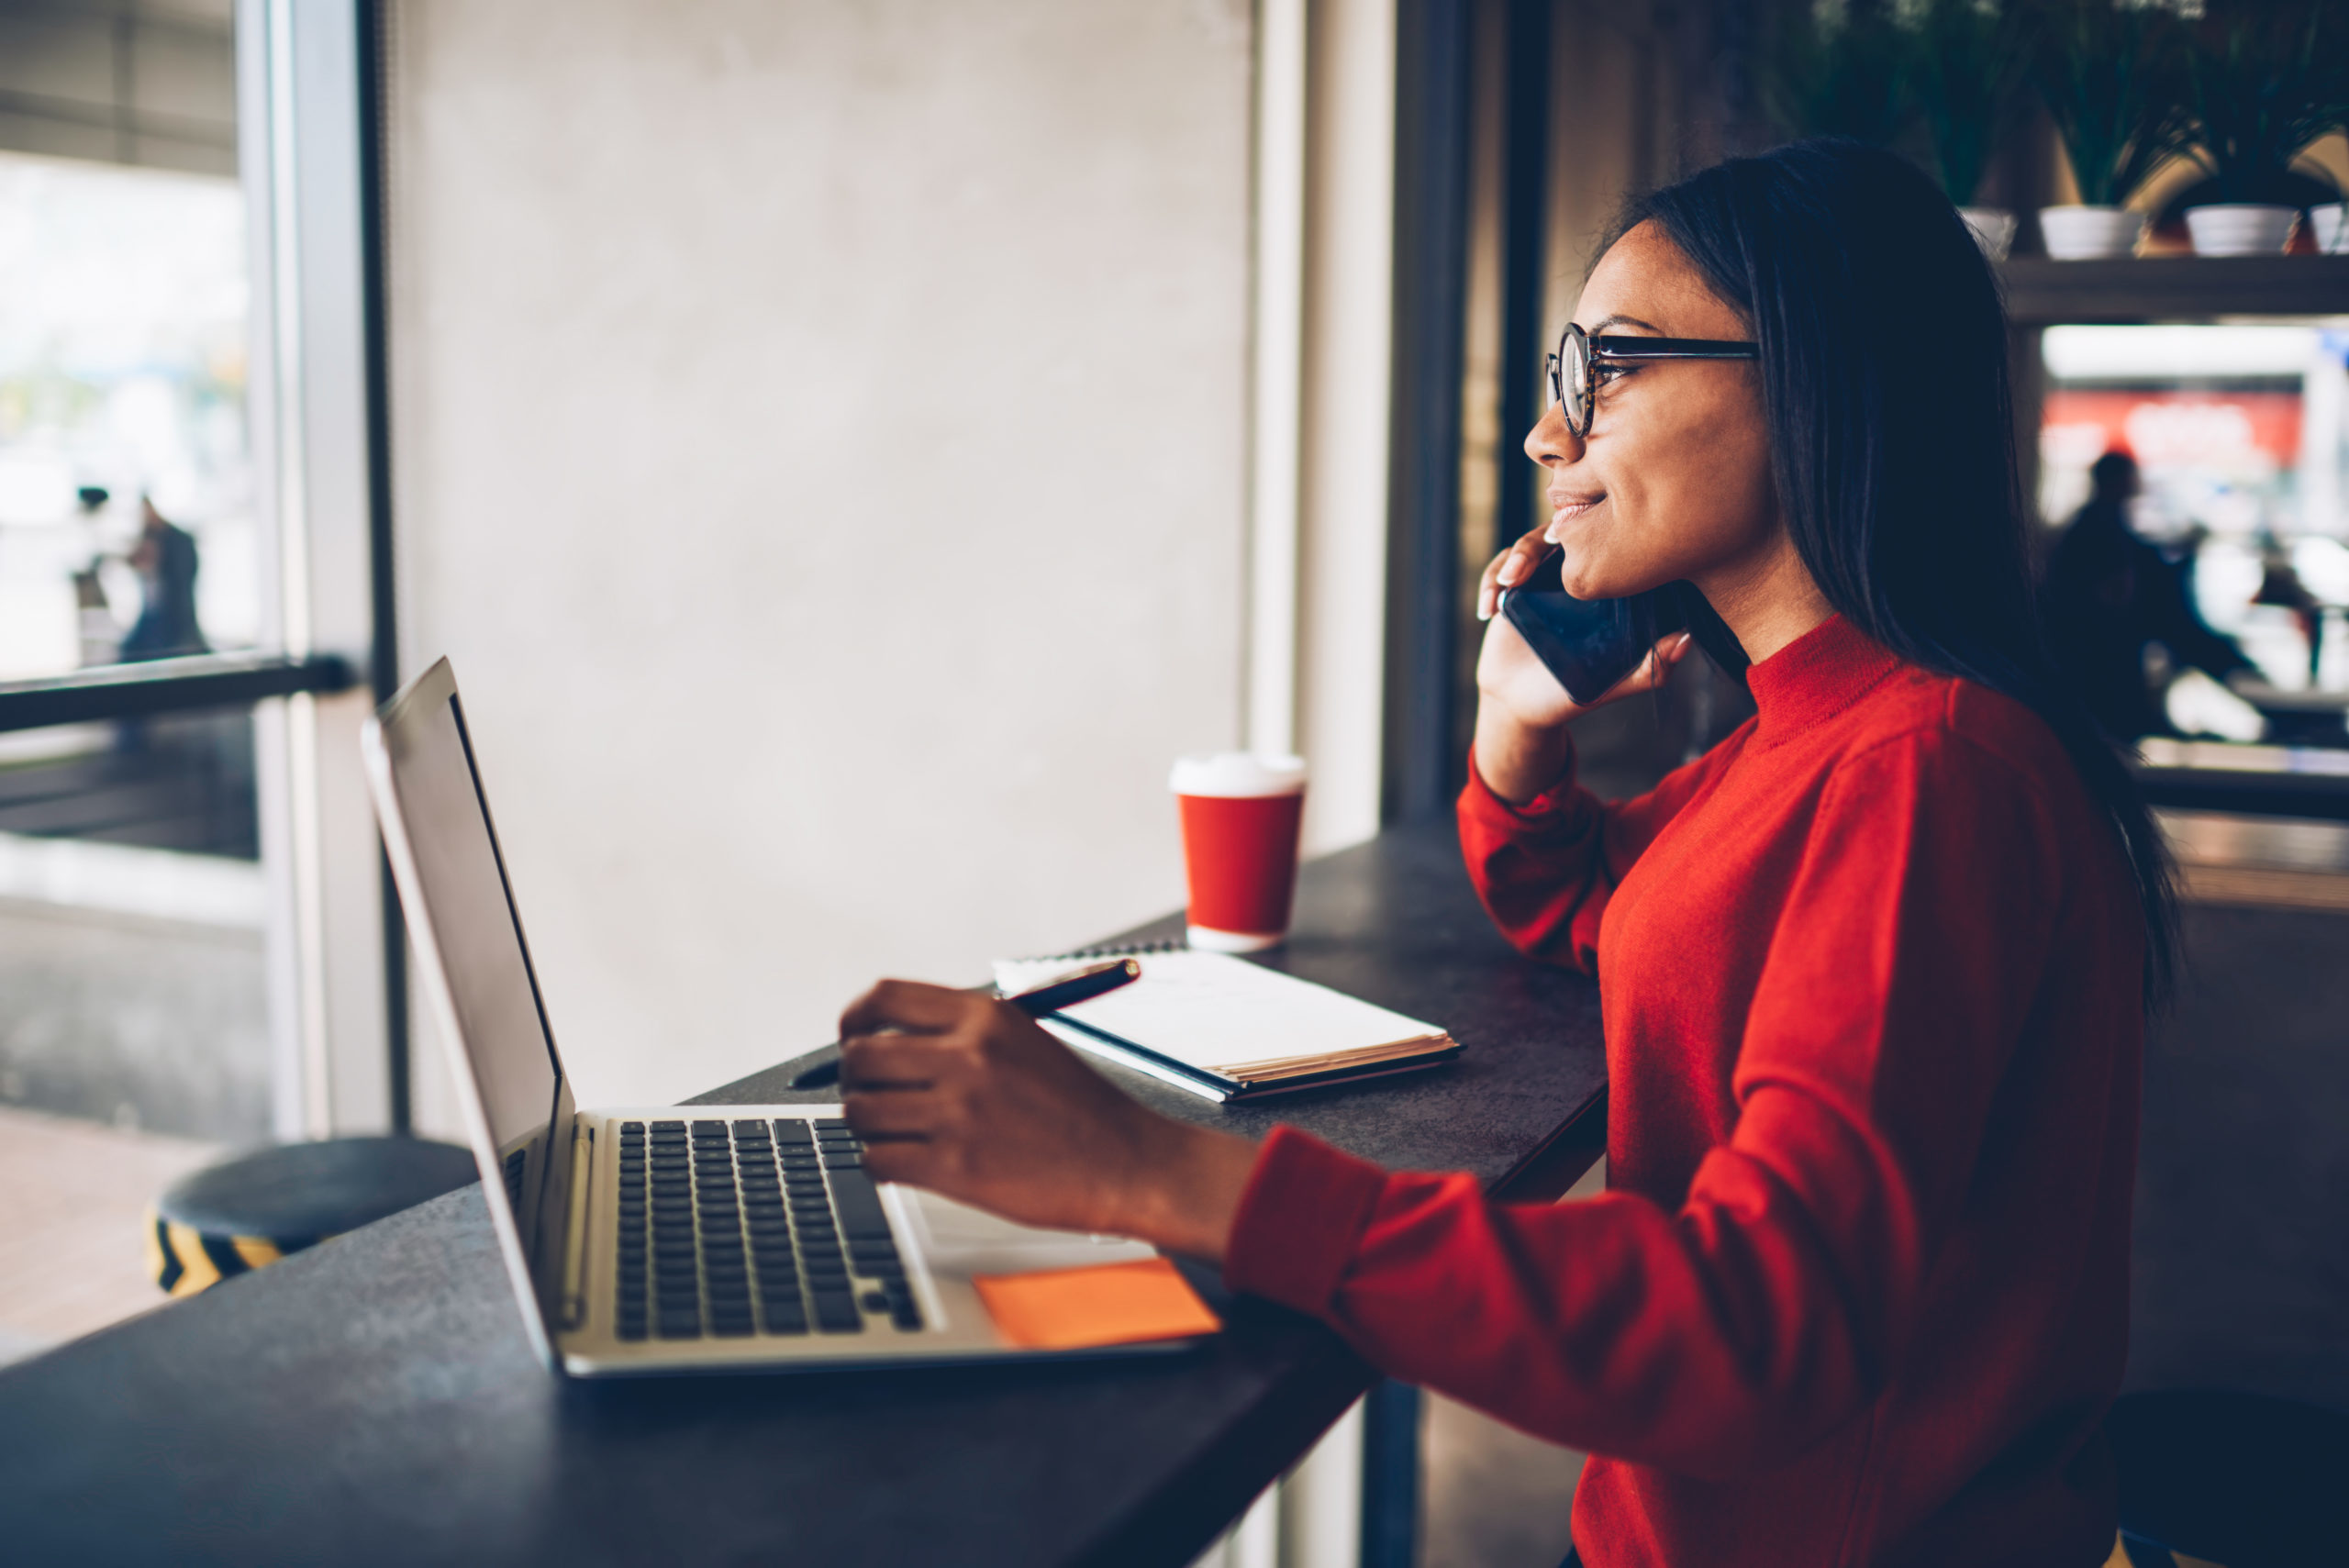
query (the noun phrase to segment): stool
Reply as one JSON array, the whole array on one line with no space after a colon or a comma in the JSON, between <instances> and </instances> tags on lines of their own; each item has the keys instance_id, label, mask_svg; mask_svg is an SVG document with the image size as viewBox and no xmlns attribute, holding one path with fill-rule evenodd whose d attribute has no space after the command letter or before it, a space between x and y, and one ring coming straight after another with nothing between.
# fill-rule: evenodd
<instances>
[{"instance_id":1,"label":"stool","mask_svg":"<svg viewBox=\"0 0 2349 1568\"><path fill-rule=\"evenodd\" d=\"M195 1172L170 1186L149 1216L147 1247L150 1269L160 1286L172 1296L186 1296L479 1179L472 1151L447 1143L401 1137L353 1137L262 1148Z\"/></svg>"},{"instance_id":2,"label":"stool","mask_svg":"<svg viewBox=\"0 0 2349 1568\"><path fill-rule=\"evenodd\" d=\"M2213 1391L2165 1391L2126 1395L2117 1400L2105 1423L2117 1466L2122 1544L2134 1568L2171 1568L2173 1551L2233 1568L2303 1568L2306 1564L2349 1562L2349 1530L2335 1486L2349 1473L2349 1415L2263 1396Z\"/></svg>"}]
</instances>

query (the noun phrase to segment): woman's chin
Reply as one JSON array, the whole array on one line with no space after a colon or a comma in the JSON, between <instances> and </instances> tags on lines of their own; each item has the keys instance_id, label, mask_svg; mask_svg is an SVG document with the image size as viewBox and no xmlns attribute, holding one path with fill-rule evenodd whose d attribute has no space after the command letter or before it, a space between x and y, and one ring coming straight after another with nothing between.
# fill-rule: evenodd
<instances>
[{"instance_id":1,"label":"woman's chin","mask_svg":"<svg viewBox=\"0 0 2349 1568\"><path fill-rule=\"evenodd\" d=\"M1653 567L1645 571L1627 567L1623 562L1607 560L1601 551L1578 548L1574 540L1562 543L1559 554L1561 582L1566 593L1577 599L1586 601L1628 597L1655 588L1670 579L1658 579Z\"/></svg>"},{"instance_id":2,"label":"woman's chin","mask_svg":"<svg viewBox=\"0 0 2349 1568\"><path fill-rule=\"evenodd\" d=\"M1553 524L1550 533L1551 541L1557 546L1561 581L1565 592L1576 599L1588 600L1620 597L1638 591L1638 586L1624 586L1627 575L1620 560L1609 560L1604 530L1589 527L1586 517L1569 524Z\"/></svg>"},{"instance_id":3,"label":"woman's chin","mask_svg":"<svg viewBox=\"0 0 2349 1568\"><path fill-rule=\"evenodd\" d=\"M1640 591L1638 586L1623 586L1620 573L1607 571L1596 562L1578 564L1569 557L1561 564L1561 581L1565 592L1575 599L1586 601L1624 597Z\"/></svg>"}]
</instances>

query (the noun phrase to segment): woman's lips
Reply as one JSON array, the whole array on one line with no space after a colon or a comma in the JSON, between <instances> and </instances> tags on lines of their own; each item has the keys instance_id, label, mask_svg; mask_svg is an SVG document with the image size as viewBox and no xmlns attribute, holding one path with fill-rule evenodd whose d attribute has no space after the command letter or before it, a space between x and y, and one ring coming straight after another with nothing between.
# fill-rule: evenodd
<instances>
[{"instance_id":1,"label":"woman's lips","mask_svg":"<svg viewBox=\"0 0 2349 1568\"><path fill-rule=\"evenodd\" d=\"M1584 495L1564 493L1553 490L1546 493L1552 506L1551 528L1573 520L1593 509L1606 498L1603 493Z\"/></svg>"}]
</instances>

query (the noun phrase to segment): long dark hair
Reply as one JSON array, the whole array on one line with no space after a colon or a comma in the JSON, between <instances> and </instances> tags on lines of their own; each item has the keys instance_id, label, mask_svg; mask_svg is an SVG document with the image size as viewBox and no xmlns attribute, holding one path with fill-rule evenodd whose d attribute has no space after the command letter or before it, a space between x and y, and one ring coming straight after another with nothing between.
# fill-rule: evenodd
<instances>
[{"instance_id":1,"label":"long dark hair","mask_svg":"<svg viewBox=\"0 0 2349 1568\"><path fill-rule=\"evenodd\" d=\"M2175 969L2176 917L2169 853L2131 773L2051 662L2040 632L2015 453L2004 311L1994 273L1950 202L1924 174L1898 156L1855 141L1822 138L1720 163L1627 204L1609 239L1653 219L1720 296L1745 317L1756 339L1779 505L1799 555L1832 607L1887 651L1926 670L1975 682L2028 706L2052 728L2122 841L2135 875L2146 930L2145 1004L2165 998Z\"/></svg>"}]
</instances>

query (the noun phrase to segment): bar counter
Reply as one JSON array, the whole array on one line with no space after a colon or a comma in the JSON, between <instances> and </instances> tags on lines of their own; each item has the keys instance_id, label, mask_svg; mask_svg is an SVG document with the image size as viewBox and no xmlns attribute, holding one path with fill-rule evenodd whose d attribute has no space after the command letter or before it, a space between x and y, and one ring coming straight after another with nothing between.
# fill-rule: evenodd
<instances>
[{"instance_id":1,"label":"bar counter","mask_svg":"<svg viewBox=\"0 0 2349 1568\"><path fill-rule=\"evenodd\" d=\"M529 1351L476 1185L0 1373L0 1537L10 1562L408 1563L449 1561L556 1565L629 1562L1151 1565L1187 1563L1375 1382L1373 1372L1322 1326L1265 1303L1229 1297L1208 1269L1189 1270L1227 1317L1227 1332L1182 1356L1057 1363L584 1383L550 1377ZM1495 934L1472 894L1448 824L1399 829L1305 867L1293 940L1267 962L1448 1028L1466 1048L1459 1062L1432 1072L1226 1107L1104 1063L1124 1088L1172 1115L1256 1134L1284 1120L1389 1167L1470 1171L1500 1195L1537 1201L1562 1193L1598 1153L1605 1074L1597 993L1588 981L1519 958ZM781 1064L701 1096L700 1104L750 1104L829 1098L786 1091ZM1178 938L1172 916L1115 940ZM1386 1479L1407 1486L1389 1439Z\"/></svg>"}]
</instances>

